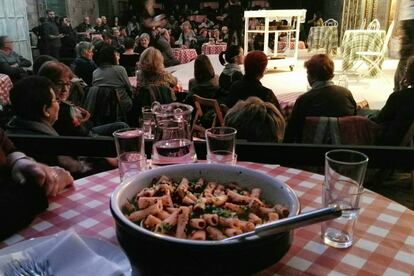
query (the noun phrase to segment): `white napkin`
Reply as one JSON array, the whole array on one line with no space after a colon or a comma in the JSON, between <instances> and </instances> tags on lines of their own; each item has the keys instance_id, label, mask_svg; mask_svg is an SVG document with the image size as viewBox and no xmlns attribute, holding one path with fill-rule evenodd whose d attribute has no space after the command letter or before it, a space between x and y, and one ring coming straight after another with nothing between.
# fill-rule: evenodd
<instances>
[{"instance_id":1,"label":"white napkin","mask_svg":"<svg viewBox=\"0 0 414 276\"><path fill-rule=\"evenodd\" d=\"M97 254L91 249L87 245L73 230L66 230L32 247L22 251L23 255L28 255L36 261L41 262L48 260L51 267L55 275L63 276L84 275L98 275L107 276L124 275L120 267L116 264Z\"/></svg>"}]
</instances>

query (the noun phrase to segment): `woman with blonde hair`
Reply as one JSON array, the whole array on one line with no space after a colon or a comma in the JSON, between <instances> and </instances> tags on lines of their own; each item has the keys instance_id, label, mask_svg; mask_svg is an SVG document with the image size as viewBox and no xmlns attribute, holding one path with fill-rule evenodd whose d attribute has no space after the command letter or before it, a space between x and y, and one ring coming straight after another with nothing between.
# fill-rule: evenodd
<instances>
[{"instance_id":1,"label":"woman with blonde hair","mask_svg":"<svg viewBox=\"0 0 414 276\"><path fill-rule=\"evenodd\" d=\"M250 97L245 100L241 100L228 111L224 119L226 126L237 128L237 135L238 139L245 139L250 142L274 142L278 143L283 141L286 123L283 116L277 108L272 103L263 101L257 97Z\"/></svg>"},{"instance_id":2,"label":"woman with blonde hair","mask_svg":"<svg viewBox=\"0 0 414 276\"><path fill-rule=\"evenodd\" d=\"M172 89L177 85L177 79L171 74L165 70L164 64L164 60L163 56L160 51L152 47L148 47L141 55L140 59L138 63L137 82L139 86L143 86L152 84L154 85L168 87Z\"/></svg>"}]
</instances>

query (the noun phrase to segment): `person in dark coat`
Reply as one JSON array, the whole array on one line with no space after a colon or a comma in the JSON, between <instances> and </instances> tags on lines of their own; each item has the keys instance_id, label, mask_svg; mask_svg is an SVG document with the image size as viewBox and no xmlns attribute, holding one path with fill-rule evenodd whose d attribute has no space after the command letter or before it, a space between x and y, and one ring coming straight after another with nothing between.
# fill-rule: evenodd
<instances>
[{"instance_id":1,"label":"person in dark coat","mask_svg":"<svg viewBox=\"0 0 414 276\"><path fill-rule=\"evenodd\" d=\"M237 81L243 79L243 74L240 65L242 65L244 61L244 55L243 50L240 46L232 45L226 51L219 53L219 60L222 65L225 66L219 78L219 84L221 89L227 92L229 91L232 84Z\"/></svg>"},{"instance_id":2,"label":"person in dark coat","mask_svg":"<svg viewBox=\"0 0 414 276\"><path fill-rule=\"evenodd\" d=\"M47 54L56 58L60 58L61 39L63 35L59 33L59 29L55 21L55 13L53 10L49 10L48 9L47 14L48 19L43 26L44 39L45 47L47 51Z\"/></svg>"},{"instance_id":3,"label":"person in dark coat","mask_svg":"<svg viewBox=\"0 0 414 276\"><path fill-rule=\"evenodd\" d=\"M34 218L38 214L47 209L48 205L48 195L56 195L68 186L73 184L73 179L69 172L59 167L50 167L37 162L18 150L9 139L2 129L0 129L0 219L2 222L0 229L0 241L1 241L28 225Z\"/></svg>"},{"instance_id":4,"label":"person in dark coat","mask_svg":"<svg viewBox=\"0 0 414 276\"><path fill-rule=\"evenodd\" d=\"M228 46L232 45L233 39L234 34L236 34L237 41L237 45L241 46L242 44L242 38L243 14L243 10L237 0L229 0L229 6L227 11L227 15L225 19L225 22L229 29L228 36L229 38L227 44L227 48Z\"/></svg>"},{"instance_id":5,"label":"person in dark coat","mask_svg":"<svg viewBox=\"0 0 414 276\"><path fill-rule=\"evenodd\" d=\"M312 89L298 98L295 103L285 133L285 142L298 143L302 142L302 130L304 126L306 117L310 116L321 117L334 117L351 116L356 115L357 106L351 92L346 88L334 84L332 80L334 76L334 64L327 54L319 54L311 57L305 64L307 71L307 77Z\"/></svg>"},{"instance_id":6,"label":"person in dark coat","mask_svg":"<svg viewBox=\"0 0 414 276\"><path fill-rule=\"evenodd\" d=\"M77 57L74 61L71 66L76 76L82 79L88 86L92 86L92 81L93 71L98 68L93 59L93 46L91 43L84 41L77 43L76 48Z\"/></svg>"},{"instance_id":7,"label":"person in dark coat","mask_svg":"<svg viewBox=\"0 0 414 276\"><path fill-rule=\"evenodd\" d=\"M29 67L33 64L29 60L20 55L13 50L13 41L7 36L0 36L0 73L5 74L9 76L13 83L27 75L27 72L25 68Z\"/></svg>"},{"instance_id":8,"label":"person in dark coat","mask_svg":"<svg viewBox=\"0 0 414 276\"><path fill-rule=\"evenodd\" d=\"M249 97L254 96L259 98L265 102L270 102L275 105L275 107L281 111L279 102L277 98L271 89L265 87L261 84L260 80L264 75L265 70L268 62L267 57L262 51L250 51L246 56L244 60L245 75L242 80L237 81L231 86L229 95L226 100L226 105L230 108L236 104L238 100L244 100Z\"/></svg>"},{"instance_id":9,"label":"person in dark coat","mask_svg":"<svg viewBox=\"0 0 414 276\"><path fill-rule=\"evenodd\" d=\"M414 111L413 113L414 105L414 58L412 55L407 62L407 67L404 79L402 90L393 92L389 97L384 107L375 115L371 119L375 122L381 125L381 129L376 143L382 145L391 145L396 146L400 145L407 131L414 120Z\"/></svg>"}]
</instances>

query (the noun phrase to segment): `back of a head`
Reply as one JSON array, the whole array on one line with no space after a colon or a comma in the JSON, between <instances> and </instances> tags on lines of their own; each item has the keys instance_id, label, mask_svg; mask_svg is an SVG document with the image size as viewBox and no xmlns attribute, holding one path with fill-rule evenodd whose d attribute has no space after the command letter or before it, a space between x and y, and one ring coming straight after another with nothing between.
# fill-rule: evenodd
<instances>
[{"instance_id":1,"label":"back of a head","mask_svg":"<svg viewBox=\"0 0 414 276\"><path fill-rule=\"evenodd\" d=\"M51 105L53 96L52 98L51 90L53 89L53 85L51 81L44 77L34 76L30 76L19 81L15 83L13 87L10 92L10 98L13 110L17 116L23 119L34 121L41 121L43 116L43 108Z\"/></svg>"},{"instance_id":2,"label":"back of a head","mask_svg":"<svg viewBox=\"0 0 414 276\"><path fill-rule=\"evenodd\" d=\"M312 79L319 81L326 81L332 79L334 76L334 63L330 57L328 55L324 54L318 54L313 56L308 60L304 63L304 67L308 70L308 74Z\"/></svg>"},{"instance_id":3,"label":"back of a head","mask_svg":"<svg viewBox=\"0 0 414 276\"><path fill-rule=\"evenodd\" d=\"M143 51L140 57L138 64L139 69L140 69L145 73L161 73L164 69L164 59L160 51L157 49L153 47L149 47Z\"/></svg>"},{"instance_id":4,"label":"back of a head","mask_svg":"<svg viewBox=\"0 0 414 276\"><path fill-rule=\"evenodd\" d=\"M264 73L268 62L267 56L261 51L255 50L256 51L252 51L247 54L244 60L245 76L249 78L256 78L262 76L263 76Z\"/></svg>"},{"instance_id":5,"label":"back of a head","mask_svg":"<svg viewBox=\"0 0 414 276\"><path fill-rule=\"evenodd\" d=\"M135 43L134 39L133 39L129 37L127 37L126 39L125 37L124 43L125 49L133 49L135 44Z\"/></svg>"},{"instance_id":6,"label":"back of a head","mask_svg":"<svg viewBox=\"0 0 414 276\"><path fill-rule=\"evenodd\" d=\"M241 139L245 139L251 142L282 142L283 140L285 128L285 121L283 116L277 108L272 103L264 102L260 99L256 97L250 97L244 101L240 101L228 111L225 117L225 125L227 126L236 128L238 132L237 136Z\"/></svg>"},{"instance_id":7,"label":"back of a head","mask_svg":"<svg viewBox=\"0 0 414 276\"><path fill-rule=\"evenodd\" d=\"M109 65L116 65L116 56L117 50L112 46L105 43L106 44L103 44L101 48L97 51L95 60L98 66Z\"/></svg>"},{"instance_id":8,"label":"back of a head","mask_svg":"<svg viewBox=\"0 0 414 276\"><path fill-rule=\"evenodd\" d=\"M207 55L201 54L199 55L198 55L194 63L194 76L198 83L199 82L203 82L208 81L213 78L215 77L215 72L210 60Z\"/></svg>"},{"instance_id":9,"label":"back of a head","mask_svg":"<svg viewBox=\"0 0 414 276\"><path fill-rule=\"evenodd\" d=\"M36 57L33 63L33 70L34 74L38 74L39 69L41 68L43 64L49 61L57 61L57 59L51 56L47 55L41 55L37 57Z\"/></svg>"},{"instance_id":10,"label":"back of a head","mask_svg":"<svg viewBox=\"0 0 414 276\"><path fill-rule=\"evenodd\" d=\"M235 61L235 57L241 54L242 49L240 46L236 45L231 45L227 50L220 53L219 56L219 60L222 65L225 65L227 61L227 63L234 63Z\"/></svg>"},{"instance_id":11,"label":"back of a head","mask_svg":"<svg viewBox=\"0 0 414 276\"><path fill-rule=\"evenodd\" d=\"M60 82L59 81L59 80L64 79L71 79L75 76L74 75L70 68L66 65L58 61L48 61L39 69L38 76L46 77L54 83Z\"/></svg>"}]
</instances>

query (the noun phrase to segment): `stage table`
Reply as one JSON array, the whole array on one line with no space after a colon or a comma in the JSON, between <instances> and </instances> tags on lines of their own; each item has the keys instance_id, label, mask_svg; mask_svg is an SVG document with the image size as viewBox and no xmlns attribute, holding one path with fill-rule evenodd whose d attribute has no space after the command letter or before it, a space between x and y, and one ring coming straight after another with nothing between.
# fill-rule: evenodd
<instances>
[{"instance_id":1,"label":"stage table","mask_svg":"<svg viewBox=\"0 0 414 276\"><path fill-rule=\"evenodd\" d=\"M307 42L308 44L308 51L317 50L324 47L326 54L336 54L338 45L338 26L320 26L318 27L311 27L310 30Z\"/></svg>"},{"instance_id":2,"label":"stage table","mask_svg":"<svg viewBox=\"0 0 414 276\"><path fill-rule=\"evenodd\" d=\"M175 58L182 64L187 63L193 60L197 57L197 53L195 49L181 48L172 48L172 51Z\"/></svg>"},{"instance_id":3,"label":"stage table","mask_svg":"<svg viewBox=\"0 0 414 276\"><path fill-rule=\"evenodd\" d=\"M227 45L226 43L219 43L215 44L211 43L204 43L202 46L202 53L206 55L210 55L219 54L223 51L226 51Z\"/></svg>"},{"instance_id":4,"label":"stage table","mask_svg":"<svg viewBox=\"0 0 414 276\"><path fill-rule=\"evenodd\" d=\"M9 93L13 86L12 82L8 75L4 74L0 74L0 104L5 105L7 105L11 104L9 96Z\"/></svg>"},{"instance_id":5,"label":"stage table","mask_svg":"<svg viewBox=\"0 0 414 276\"><path fill-rule=\"evenodd\" d=\"M355 229L353 246L347 249L337 249L329 247L323 244L320 237L320 225L316 224L295 230L293 244L285 256L276 264L257 274L262 276L281 275L410 275L414 269L414 212L399 204L371 191L366 190L360 200L360 214ZM38 216L29 227L0 243L0 248L27 239L54 234L72 228L80 235L89 236L106 240L117 244L115 233L114 222L109 209L109 197L119 183L118 170L112 170L77 180L73 188L67 190L55 197L50 198L50 202L48 210ZM273 165L239 162L239 165L250 168L276 178L288 184L298 195L301 205L302 213L322 207L321 200L321 195L323 176L305 171Z\"/></svg>"},{"instance_id":6,"label":"stage table","mask_svg":"<svg viewBox=\"0 0 414 276\"><path fill-rule=\"evenodd\" d=\"M343 71L349 71L352 69L355 61L362 59L355 53L363 51L372 51L377 52L381 51L383 46L386 33L384 30L347 30L344 34L342 41L342 52L343 62L342 67ZM373 69L370 73L371 76L374 76L379 73L377 69Z\"/></svg>"}]
</instances>

